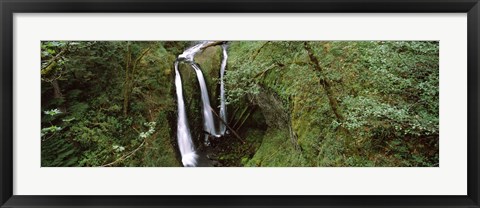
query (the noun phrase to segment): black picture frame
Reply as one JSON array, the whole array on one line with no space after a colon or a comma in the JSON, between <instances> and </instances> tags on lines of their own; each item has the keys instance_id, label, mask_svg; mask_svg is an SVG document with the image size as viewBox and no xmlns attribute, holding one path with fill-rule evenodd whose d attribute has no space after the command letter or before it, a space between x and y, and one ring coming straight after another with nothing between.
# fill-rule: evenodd
<instances>
[{"instance_id":1,"label":"black picture frame","mask_svg":"<svg viewBox=\"0 0 480 208\"><path fill-rule=\"evenodd\" d=\"M480 6L478 0L341 0L334 1L330 0L205 0L81 0L0 0L1 20L1 48L0 61L1 65L0 98L0 114L1 118L0 135L0 207L188 207L344 207L370 207L374 206L389 207L479 207L479 135L479 72L479 20ZM183 13L192 12L196 13L209 12L255 13L259 12L274 13L287 12L304 13L308 12L349 13L467 13L468 23L468 177L468 195L464 196L352 196L35 196L13 195L13 138L13 111L14 107L13 98L13 13L119 13Z\"/></svg>"}]
</instances>

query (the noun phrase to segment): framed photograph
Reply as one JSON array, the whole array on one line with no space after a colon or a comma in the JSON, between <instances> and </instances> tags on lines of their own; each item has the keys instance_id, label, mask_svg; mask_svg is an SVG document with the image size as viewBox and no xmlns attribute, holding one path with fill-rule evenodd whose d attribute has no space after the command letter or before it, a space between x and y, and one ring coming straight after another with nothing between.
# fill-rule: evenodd
<instances>
[{"instance_id":1,"label":"framed photograph","mask_svg":"<svg viewBox=\"0 0 480 208\"><path fill-rule=\"evenodd\" d=\"M438 207L479 207L478 91L479 87L479 0L450 0L388 1L355 0L323 1L261 0L257 1L183 0L179 1L151 0L137 2L132 0L64 1L59 0L17 1L1 0L1 54L0 203L1 207L307 207Z\"/></svg>"}]
</instances>

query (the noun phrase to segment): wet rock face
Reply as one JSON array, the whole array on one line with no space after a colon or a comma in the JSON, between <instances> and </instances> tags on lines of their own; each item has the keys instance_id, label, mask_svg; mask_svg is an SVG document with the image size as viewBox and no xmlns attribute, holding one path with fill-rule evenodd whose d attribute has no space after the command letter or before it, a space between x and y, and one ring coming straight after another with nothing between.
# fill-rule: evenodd
<instances>
[{"instance_id":1,"label":"wet rock face","mask_svg":"<svg viewBox=\"0 0 480 208\"><path fill-rule=\"evenodd\" d=\"M221 46L212 46L214 47L209 47L199 53L195 57L195 62L200 65L206 81L208 90L209 90L210 100L213 108L217 107L219 103L218 101L219 91L218 84L219 86L219 78L222 56L222 50Z\"/></svg>"}]
</instances>

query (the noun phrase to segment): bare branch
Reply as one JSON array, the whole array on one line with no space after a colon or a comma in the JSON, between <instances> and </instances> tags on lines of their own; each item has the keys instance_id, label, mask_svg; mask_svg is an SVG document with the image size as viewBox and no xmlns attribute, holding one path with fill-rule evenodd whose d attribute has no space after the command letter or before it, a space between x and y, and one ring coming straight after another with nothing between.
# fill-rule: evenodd
<instances>
[{"instance_id":1,"label":"bare branch","mask_svg":"<svg viewBox=\"0 0 480 208\"><path fill-rule=\"evenodd\" d=\"M134 154L140 149L142 148L145 143L145 138L142 143L134 150L125 155L124 155L118 159L110 163L102 165L101 167L106 167L111 166L119 162L129 158L130 157Z\"/></svg>"}]
</instances>

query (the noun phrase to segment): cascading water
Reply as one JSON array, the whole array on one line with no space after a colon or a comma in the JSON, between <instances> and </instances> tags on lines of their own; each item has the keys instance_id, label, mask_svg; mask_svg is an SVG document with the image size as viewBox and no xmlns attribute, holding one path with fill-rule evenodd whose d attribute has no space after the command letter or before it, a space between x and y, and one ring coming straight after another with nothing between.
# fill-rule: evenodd
<instances>
[{"instance_id":1,"label":"cascading water","mask_svg":"<svg viewBox=\"0 0 480 208\"><path fill-rule=\"evenodd\" d=\"M182 158L182 162L185 167L192 166L196 166L198 156L195 152L193 143L191 137L190 131L188 126L184 102L183 98L182 83L180 74L178 70L178 60L175 63L175 82L177 98L178 110L177 134L177 138L180 151Z\"/></svg>"},{"instance_id":2,"label":"cascading water","mask_svg":"<svg viewBox=\"0 0 480 208\"><path fill-rule=\"evenodd\" d=\"M204 46L207 44L212 43L209 41L203 41L187 49L181 54L179 55L177 59L180 61L185 61L190 63L194 62L194 58L195 54L199 52L202 48Z\"/></svg>"},{"instance_id":3,"label":"cascading water","mask_svg":"<svg viewBox=\"0 0 480 208\"><path fill-rule=\"evenodd\" d=\"M225 98L224 79L224 75L227 63L228 56L227 51L228 44L224 44L222 45L223 57L220 72L220 103L221 101L220 110L220 118L224 121L226 122L227 120L226 108L225 103ZM224 135L226 131L226 126L224 122L220 122L220 135Z\"/></svg>"},{"instance_id":4,"label":"cascading water","mask_svg":"<svg viewBox=\"0 0 480 208\"><path fill-rule=\"evenodd\" d=\"M210 104L208 92L205 80L202 72L198 65L196 63L192 63L191 65L195 70L200 87L201 91L202 104L203 108L204 128L205 131L211 135L218 137L220 137L221 136L217 134L214 123L211 105Z\"/></svg>"},{"instance_id":5,"label":"cascading water","mask_svg":"<svg viewBox=\"0 0 480 208\"><path fill-rule=\"evenodd\" d=\"M176 74L175 81L177 93L178 107L178 116L177 139L179 144L180 152L182 156L182 162L184 166L196 166L198 157L195 151L188 125L183 98L182 85L180 74L178 68L179 61L184 61L189 63L195 71L200 86L203 110L204 128L205 132L215 137L219 137L225 133L227 127L220 121L220 132L217 132L214 123L213 116L206 84L203 74L199 66L194 61L194 56L206 45L213 42L207 41L203 41L194 46L189 48L179 55L175 64L175 72ZM226 50L228 45L224 44L222 45L223 53L223 59L221 64L220 75L221 84L220 91L220 98L221 102L220 109L220 118L224 121L226 121L226 117L225 94L223 76L225 71L227 58L228 58ZM205 141L208 145L208 134L205 137Z\"/></svg>"}]
</instances>

